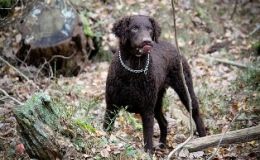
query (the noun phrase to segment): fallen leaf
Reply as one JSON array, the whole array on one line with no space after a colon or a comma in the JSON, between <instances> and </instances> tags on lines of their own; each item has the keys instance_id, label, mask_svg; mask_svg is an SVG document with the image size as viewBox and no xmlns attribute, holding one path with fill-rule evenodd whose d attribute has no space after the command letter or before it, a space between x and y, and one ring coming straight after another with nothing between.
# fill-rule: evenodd
<instances>
[{"instance_id":1,"label":"fallen leaf","mask_svg":"<svg viewBox=\"0 0 260 160\"><path fill-rule=\"evenodd\" d=\"M106 147L105 149L101 150L101 153L100 151L101 156L106 158L109 157L109 153Z\"/></svg>"},{"instance_id":2,"label":"fallen leaf","mask_svg":"<svg viewBox=\"0 0 260 160\"><path fill-rule=\"evenodd\" d=\"M179 157L188 157L189 156L189 152L188 149L185 148L183 149L179 152Z\"/></svg>"},{"instance_id":3,"label":"fallen leaf","mask_svg":"<svg viewBox=\"0 0 260 160\"><path fill-rule=\"evenodd\" d=\"M238 102L233 102L231 108L230 107L230 112L231 112L233 116L237 114L239 106L238 107Z\"/></svg>"},{"instance_id":4,"label":"fallen leaf","mask_svg":"<svg viewBox=\"0 0 260 160\"><path fill-rule=\"evenodd\" d=\"M194 152L190 153L190 158L195 158L196 159L201 157L205 154L204 153L203 151L196 151L198 152Z\"/></svg>"}]
</instances>

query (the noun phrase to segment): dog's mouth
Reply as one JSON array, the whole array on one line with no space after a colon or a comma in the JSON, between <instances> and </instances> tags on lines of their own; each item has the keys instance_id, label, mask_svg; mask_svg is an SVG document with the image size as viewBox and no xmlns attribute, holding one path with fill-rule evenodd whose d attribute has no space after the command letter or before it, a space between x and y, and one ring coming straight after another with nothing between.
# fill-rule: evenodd
<instances>
[{"instance_id":1,"label":"dog's mouth","mask_svg":"<svg viewBox=\"0 0 260 160\"><path fill-rule=\"evenodd\" d=\"M135 55L138 57L139 57L145 54L149 54L151 51L153 47L152 44L146 44L142 45L139 47L135 49L139 52Z\"/></svg>"}]
</instances>

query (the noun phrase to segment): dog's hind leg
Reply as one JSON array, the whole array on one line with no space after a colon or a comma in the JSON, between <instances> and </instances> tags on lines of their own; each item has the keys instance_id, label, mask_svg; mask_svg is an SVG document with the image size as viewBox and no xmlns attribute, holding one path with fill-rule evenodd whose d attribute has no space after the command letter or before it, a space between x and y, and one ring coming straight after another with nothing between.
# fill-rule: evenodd
<instances>
[{"instance_id":1,"label":"dog's hind leg","mask_svg":"<svg viewBox=\"0 0 260 160\"><path fill-rule=\"evenodd\" d=\"M160 131L160 141L159 139L160 144L159 146L160 148L164 148L166 145L167 128L167 126L168 124L166 119L163 114L162 109L163 98L165 91L165 89L164 89L159 92L156 104L155 111L154 110L155 117L159 125Z\"/></svg>"},{"instance_id":2,"label":"dog's hind leg","mask_svg":"<svg viewBox=\"0 0 260 160\"><path fill-rule=\"evenodd\" d=\"M198 133L200 137L205 136L206 134L205 127L199 112L199 107L197 99L194 92L192 79L192 75L191 75L189 66L185 58L182 58L183 70L183 71L185 78L186 84L188 88L192 102L192 115L193 119L195 122ZM170 85L177 93L180 98L180 99L185 106L188 111L189 111L188 97L186 93L184 84L182 81L180 67L180 63L177 68L177 70L172 70L172 71L169 76L170 78Z\"/></svg>"}]
</instances>

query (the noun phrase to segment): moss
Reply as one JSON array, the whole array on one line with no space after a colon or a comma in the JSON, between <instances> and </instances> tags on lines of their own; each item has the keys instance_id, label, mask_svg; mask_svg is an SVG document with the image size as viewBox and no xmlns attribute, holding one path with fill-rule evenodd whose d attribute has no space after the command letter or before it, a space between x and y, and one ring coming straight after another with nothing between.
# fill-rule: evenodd
<instances>
[{"instance_id":1,"label":"moss","mask_svg":"<svg viewBox=\"0 0 260 160\"><path fill-rule=\"evenodd\" d=\"M9 8L13 6L11 5L13 5L15 1L13 0L0 0L0 8Z\"/></svg>"},{"instance_id":2,"label":"moss","mask_svg":"<svg viewBox=\"0 0 260 160\"><path fill-rule=\"evenodd\" d=\"M31 99L27 100L25 104L16 108L14 111L17 117L21 119L28 125L32 125L36 124L38 120L42 121L43 122L49 126L53 127L53 129L57 129L58 121L58 107L53 107L51 102L51 98L46 94L42 92L34 94Z\"/></svg>"},{"instance_id":3,"label":"moss","mask_svg":"<svg viewBox=\"0 0 260 160\"><path fill-rule=\"evenodd\" d=\"M83 120L78 119L76 120L75 121L76 126L77 125L82 129L88 132L89 133L95 133L96 131L96 129L91 125L83 121Z\"/></svg>"},{"instance_id":4,"label":"moss","mask_svg":"<svg viewBox=\"0 0 260 160\"><path fill-rule=\"evenodd\" d=\"M0 9L0 18L8 16L8 14L12 12L14 8L14 6L16 2L15 0L0 0L0 8L8 8L6 9Z\"/></svg>"},{"instance_id":5,"label":"moss","mask_svg":"<svg viewBox=\"0 0 260 160\"><path fill-rule=\"evenodd\" d=\"M241 77L241 82L245 84L246 85L246 89L247 88L254 91L260 91L260 85L259 87L260 81L260 70L257 68L249 68Z\"/></svg>"},{"instance_id":6,"label":"moss","mask_svg":"<svg viewBox=\"0 0 260 160\"><path fill-rule=\"evenodd\" d=\"M255 55L260 56L260 41L255 42L252 46L252 49L255 54Z\"/></svg>"},{"instance_id":7,"label":"moss","mask_svg":"<svg viewBox=\"0 0 260 160\"><path fill-rule=\"evenodd\" d=\"M109 52L111 51L106 51L101 48L97 54L93 59L95 62L101 62L106 61L110 62L112 59L113 53Z\"/></svg>"},{"instance_id":8,"label":"moss","mask_svg":"<svg viewBox=\"0 0 260 160\"><path fill-rule=\"evenodd\" d=\"M82 13L80 13L80 18L83 24L83 28L84 34L88 37L93 37L94 35L94 33L91 28L90 23L86 14Z\"/></svg>"}]
</instances>

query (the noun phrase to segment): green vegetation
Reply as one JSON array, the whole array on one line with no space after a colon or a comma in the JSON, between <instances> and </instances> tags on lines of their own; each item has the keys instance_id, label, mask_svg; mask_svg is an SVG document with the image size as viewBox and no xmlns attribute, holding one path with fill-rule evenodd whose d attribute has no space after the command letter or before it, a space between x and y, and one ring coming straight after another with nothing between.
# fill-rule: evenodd
<instances>
[{"instance_id":1,"label":"green vegetation","mask_svg":"<svg viewBox=\"0 0 260 160\"><path fill-rule=\"evenodd\" d=\"M14 10L15 3L18 1L15 0L0 0L0 9L1 7L0 11L1 9L0 14L0 18L5 17L11 12ZM0 19L0 23L1 21L3 19Z\"/></svg>"},{"instance_id":2,"label":"green vegetation","mask_svg":"<svg viewBox=\"0 0 260 160\"><path fill-rule=\"evenodd\" d=\"M244 83L245 87L253 91L260 91L260 72L259 68L250 68L252 67L248 68L245 72L243 72L241 77L239 78L241 78L241 82Z\"/></svg>"},{"instance_id":3,"label":"green vegetation","mask_svg":"<svg viewBox=\"0 0 260 160\"><path fill-rule=\"evenodd\" d=\"M26 123L25 125L29 125L32 123L37 123L35 122L30 122L29 120L35 119L35 120L39 118L40 119L46 124L53 128L55 131L58 127L59 129L58 116L60 111L59 109L61 108L57 107L52 107L52 102L50 96L45 93L41 92L39 93L37 93L34 95L23 105L22 106L15 109L15 112L19 118L24 119ZM35 113L34 111L36 108L37 112ZM44 106L44 107L41 106L45 105Z\"/></svg>"},{"instance_id":4,"label":"green vegetation","mask_svg":"<svg viewBox=\"0 0 260 160\"><path fill-rule=\"evenodd\" d=\"M86 36L91 37L95 36L94 35L94 33L91 28L87 15L83 13L81 13L80 16L80 18L83 24L83 30Z\"/></svg>"},{"instance_id":5,"label":"green vegetation","mask_svg":"<svg viewBox=\"0 0 260 160\"><path fill-rule=\"evenodd\" d=\"M37 129L37 125L42 124L38 119L51 128L56 132L56 134L60 133L71 141L77 151L91 155L91 157L95 157L95 159L103 159L106 157L110 159L124 158L125 159L138 159L147 156L142 151L126 141L126 142L114 136L107 135L91 124L95 118L95 117L88 112L95 107L99 103L95 100L91 101L87 104L85 101L80 104L82 105L72 107L74 106L64 99L59 98L65 96L61 91L58 97L52 96L52 98L45 93L37 93L30 98L24 105L26 107L20 107L15 110L18 116L26 118L23 122L29 122L25 124L30 128L29 126L34 125ZM133 117L128 113L122 111L122 116L126 117L126 121L129 125L133 125L134 128L139 130L142 128L140 123ZM44 136L42 139L47 138L49 133L47 134L43 132L41 126L37 130L40 134ZM117 146L112 154L108 154L111 150L107 148L108 144ZM81 113L81 115L87 115L82 117L81 118L79 111L85 113ZM29 120L38 120L35 122ZM36 109L37 112L33 113ZM33 116L32 118L27 116ZM116 145L121 144L118 146Z\"/></svg>"},{"instance_id":6,"label":"green vegetation","mask_svg":"<svg viewBox=\"0 0 260 160\"><path fill-rule=\"evenodd\" d=\"M142 131L142 125L139 120L139 123L136 118L133 117L133 114L129 114L131 113L125 111L124 114L125 116L126 114L126 118L125 118L128 124L132 125L135 131L136 130Z\"/></svg>"},{"instance_id":7,"label":"green vegetation","mask_svg":"<svg viewBox=\"0 0 260 160\"><path fill-rule=\"evenodd\" d=\"M78 120L75 120L75 124L77 125L82 129L88 132L89 133L95 133L96 129L91 125L85 122L80 119L76 119Z\"/></svg>"},{"instance_id":8,"label":"green vegetation","mask_svg":"<svg viewBox=\"0 0 260 160\"><path fill-rule=\"evenodd\" d=\"M171 96L170 96L166 94L163 99L163 106L164 112L169 111L170 101Z\"/></svg>"},{"instance_id":9,"label":"green vegetation","mask_svg":"<svg viewBox=\"0 0 260 160\"><path fill-rule=\"evenodd\" d=\"M257 56L260 56L260 41L256 41L258 42L255 42L252 46L253 53Z\"/></svg>"},{"instance_id":10,"label":"green vegetation","mask_svg":"<svg viewBox=\"0 0 260 160\"><path fill-rule=\"evenodd\" d=\"M238 75L237 79L230 83L231 84L224 88L213 88L211 85L213 84L204 83L200 84L198 91L198 96L200 99L200 107L202 113L208 113L203 116L206 118L206 124L210 126L212 134L218 133L220 132L219 127L220 124L234 116L234 114L238 114L238 110L242 110L239 117L237 121L235 121L231 128L235 129L239 129L243 128L248 127L248 123L257 122L259 118L259 112L257 112L257 109L260 105L260 97L259 93L260 89L259 82L260 84L260 78L259 61L255 56L253 62L248 65L248 69L241 69L237 71L237 76ZM212 123L212 118L216 120L213 121L216 123Z\"/></svg>"},{"instance_id":11,"label":"green vegetation","mask_svg":"<svg viewBox=\"0 0 260 160\"><path fill-rule=\"evenodd\" d=\"M8 8L12 7L13 3L14 5L15 0L0 0L0 8Z\"/></svg>"}]
</instances>

